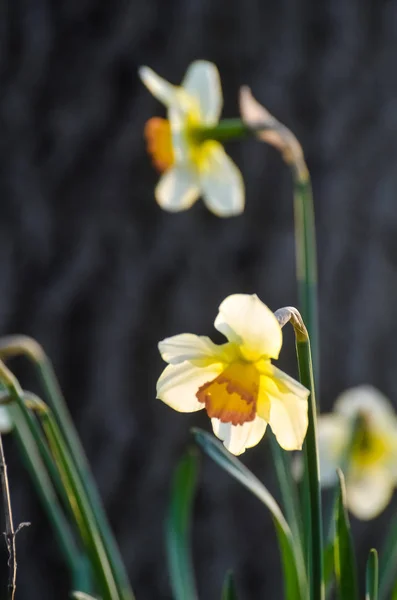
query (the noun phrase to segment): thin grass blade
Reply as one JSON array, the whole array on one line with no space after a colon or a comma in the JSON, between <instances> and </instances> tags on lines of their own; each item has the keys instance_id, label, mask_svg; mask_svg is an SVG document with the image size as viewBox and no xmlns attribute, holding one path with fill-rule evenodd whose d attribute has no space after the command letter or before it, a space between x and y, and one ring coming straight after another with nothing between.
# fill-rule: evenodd
<instances>
[{"instance_id":1,"label":"thin grass blade","mask_svg":"<svg viewBox=\"0 0 397 600\"><path fill-rule=\"evenodd\" d=\"M222 592L221 600L238 600L237 591L232 571L229 571L226 575L223 587Z\"/></svg>"},{"instance_id":2,"label":"thin grass blade","mask_svg":"<svg viewBox=\"0 0 397 600\"><path fill-rule=\"evenodd\" d=\"M196 488L199 463L198 453L194 447L187 451L178 464L173 477L170 502L166 524L166 541L168 562L172 589L175 600L198 600L191 555L191 545L190 540L192 507Z\"/></svg>"},{"instance_id":3,"label":"thin grass blade","mask_svg":"<svg viewBox=\"0 0 397 600\"><path fill-rule=\"evenodd\" d=\"M334 549L335 547L335 571L338 595L340 600L359 600L357 579L356 562L347 509L346 504L346 495L344 477L342 472L339 468L338 472L339 482L339 496L336 511L336 531Z\"/></svg>"},{"instance_id":4,"label":"thin grass blade","mask_svg":"<svg viewBox=\"0 0 397 600\"><path fill-rule=\"evenodd\" d=\"M375 549L371 549L369 555L367 562L366 569L366 600L378 600L379 577L378 560L378 554Z\"/></svg>"}]
</instances>

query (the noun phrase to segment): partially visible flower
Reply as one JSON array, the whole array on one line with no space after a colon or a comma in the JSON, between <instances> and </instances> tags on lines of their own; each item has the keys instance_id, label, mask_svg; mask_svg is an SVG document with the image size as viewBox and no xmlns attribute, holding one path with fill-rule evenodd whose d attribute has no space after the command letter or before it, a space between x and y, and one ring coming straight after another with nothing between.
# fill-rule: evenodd
<instances>
[{"instance_id":1,"label":"partially visible flower","mask_svg":"<svg viewBox=\"0 0 397 600\"><path fill-rule=\"evenodd\" d=\"M168 108L168 119L154 118L149 120L145 128L148 149L158 170L164 172L155 190L155 196L158 203L163 209L174 212L189 209L201 194L207 207L218 216L225 217L240 214L244 208L244 186L241 174L234 162L228 157L220 143L214 140L200 139L200 129L216 126L219 120L223 102L219 74L215 64L201 60L192 63L188 69L181 86L175 86L160 77L148 67L140 67L139 72L142 81L153 95Z\"/></svg>"},{"instance_id":2,"label":"partially visible flower","mask_svg":"<svg viewBox=\"0 0 397 600\"><path fill-rule=\"evenodd\" d=\"M276 148L282 155L287 164L292 164L297 171L298 175L301 180L307 179L308 173L304 157L302 148L296 137L286 126L281 123L263 106L254 98L249 87L243 85L240 89L240 97L239 99L240 111L243 122L250 127L257 130L257 137L261 140Z\"/></svg>"},{"instance_id":3,"label":"partially visible flower","mask_svg":"<svg viewBox=\"0 0 397 600\"><path fill-rule=\"evenodd\" d=\"M5 406L0 406L0 434L2 434L7 433L11 431L13 426L9 411Z\"/></svg>"},{"instance_id":4,"label":"partially visible flower","mask_svg":"<svg viewBox=\"0 0 397 600\"><path fill-rule=\"evenodd\" d=\"M382 512L389 502L397 482L397 416L387 398L371 386L365 385L347 390L337 399L333 413L320 416L318 420L318 429L321 482L324 487L332 485L336 482L336 468L346 463L345 473L348 509L358 518L364 520L372 519ZM355 420L358 419L355 436L352 441L352 431Z\"/></svg>"},{"instance_id":5,"label":"partially visible flower","mask_svg":"<svg viewBox=\"0 0 397 600\"><path fill-rule=\"evenodd\" d=\"M228 450L236 456L260 442L269 423L279 443L286 450L301 449L308 425L308 390L281 370L271 364L271 359L277 359L282 345L282 330L274 314L256 295L235 294L228 297L221 303L214 325L229 341L221 345L216 345L207 337L190 334L182 334L160 341L159 348L162 358L169 363L159 378L157 385L157 397L176 410L182 412L193 412L205 408L211 420L215 435L221 439Z\"/></svg>"}]
</instances>

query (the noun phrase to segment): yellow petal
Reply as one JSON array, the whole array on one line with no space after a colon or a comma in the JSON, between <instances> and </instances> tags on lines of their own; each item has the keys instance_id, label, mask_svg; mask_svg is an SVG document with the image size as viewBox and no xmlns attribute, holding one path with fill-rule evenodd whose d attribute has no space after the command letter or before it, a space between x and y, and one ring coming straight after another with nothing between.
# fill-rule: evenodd
<instances>
[{"instance_id":1,"label":"yellow petal","mask_svg":"<svg viewBox=\"0 0 397 600\"><path fill-rule=\"evenodd\" d=\"M278 387L282 391L290 392L304 399L307 399L309 395L309 390L305 387L298 381L283 371L272 364L267 365L267 372L275 382Z\"/></svg>"},{"instance_id":2,"label":"yellow petal","mask_svg":"<svg viewBox=\"0 0 397 600\"><path fill-rule=\"evenodd\" d=\"M347 500L349 510L358 518L362 520L368 520L373 518L382 512L390 501L393 492L394 484L387 470L380 468L374 468L371 470L365 470L354 476L347 475L346 480Z\"/></svg>"},{"instance_id":3,"label":"yellow petal","mask_svg":"<svg viewBox=\"0 0 397 600\"><path fill-rule=\"evenodd\" d=\"M240 455L248 448L255 446L262 438L265 432L267 424L263 419L257 417L254 421L235 426L230 423L223 423L217 419L211 419L213 430L216 436L223 441L225 447L234 455Z\"/></svg>"},{"instance_id":4,"label":"yellow petal","mask_svg":"<svg viewBox=\"0 0 397 600\"><path fill-rule=\"evenodd\" d=\"M217 124L221 113L223 101L220 79L218 69L213 63L203 60L199 60L192 63L189 67L182 83L182 86L186 93L195 99L199 108L201 123L208 126L212 126Z\"/></svg>"},{"instance_id":5,"label":"yellow petal","mask_svg":"<svg viewBox=\"0 0 397 600\"><path fill-rule=\"evenodd\" d=\"M181 412L194 412L203 409L204 405L197 400L196 394L200 386L212 379L216 378L223 369L223 365L218 363L205 367L197 367L186 361L186 362L175 365L168 365L164 370L157 383L157 397L175 410Z\"/></svg>"},{"instance_id":6,"label":"yellow petal","mask_svg":"<svg viewBox=\"0 0 397 600\"><path fill-rule=\"evenodd\" d=\"M255 295L237 294L227 297L221 304L214 325L216 329L225 335L229 341L238 344L244 358L250 361L258 360L263 356L274 358L278 358L282 343L282 333L279 323L270 309Z\"/></svg>"},{"instance_id":7,"label":"yellow petal","mask_svg":"<svg viewBox=\"0 0 397 600\"><path fill-rule=\"evenodd\" d=\"M200 361L204 359L208 359L212 362L218 362L226 360L231 357L230 350L230 344L218 345L214 344L208 337L187 333L177 335L160 341L158 345L161 356L167 363L176 364L186 361Z\"/></svg>"},{"instance_id":8,"label":"yellow petal","mask_svg":"<svg viewBox=\"0 0 397 600\"><path fill-rule=\"evenodd\" d=\"M144 84L156 99L163 103L164 105L169 106L175 102L177 91L178 88L159 76L150 68L145 66L139 68L138 72L141 79Z\"/></svg>"},{"instance_id":9,"label":"yellow petal","mask_svg":"<svg viewBox=\"0 0 397 600\"><path fill-rule=\"evenodd\" d=\"M201 158L199 163L200 179L200 185L202 190L204 202L211 211L218 216L223 217L228 217L241 214L244 209L245 199L245 195L243 179L240 171L233 161L225 152L222 145L218 142L214 141L207 141L202 144L200 151Z\"/></svg>"},{"instance_id":10,"label":"yellow petal","mask_svg":"<svg viewBox=\"0 0 397 600\"><path fill-rule=\"evenodd\" d=\"M285 391L272 379L264 377L262 378L267 381L264 383L270 400L270 409L269 424L280 446L286 450L301 450L306 433L308 425L308 405L307 398L295 394L289 391Z\"/></svg>"},{"instance_id":11,"label":"yellow petal","mask_svg":"<svg viewBox=\"0 0 397 600\"><path fill-rule=\"evenodd\" d=\"M155 191L155 198L162 209L172 212L177 212L189 209L199 197L199 189L197 179L194 173L188 169L175 166L162 175Z\"/></svg>"}]
</instances>

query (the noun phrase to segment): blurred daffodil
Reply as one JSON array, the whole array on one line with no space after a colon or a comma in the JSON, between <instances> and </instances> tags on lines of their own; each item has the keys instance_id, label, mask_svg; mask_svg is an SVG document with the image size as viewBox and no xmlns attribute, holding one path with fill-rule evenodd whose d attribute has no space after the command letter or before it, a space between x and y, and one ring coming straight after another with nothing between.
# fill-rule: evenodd
<instances>
[{"instance_id":1,"label":"blurred daffodil","mask_svg":"<svg viewBox=\"0 0 397 600\"><path fill-rule=\"evenodd\" d=\"M318 424L321 482L324 487L332 485L336 482L336 467L345 465L345 473L348 509L358 518L365 520L372 519L382 512L389 502L397 482L397 416L388 400L377 390L371 386L360 386L346 391L336 401L334 412L319 417Z\"/></svg>"},{"instance_id":2,"label":"blurred daffodil","mask_svg":"<svg viewBox=\"0 0 397 600\"><path fill-rule=\"evenodd\" d=\"M222 145L217 140L200 138L200 130L216 126L219 120L223 101L219 73L214 63L201 60L192 63L188 69L181 86L175 86L160 77L148 67L140 67L139 74L142 81L153 95L168 108L168 119L152 118L146 123L145 132L149 152L157 169L163 174L155 190L155 196L158 203L163 209L170 211L181 211L190 208L201 194L208 208L218 216L225 217L240 214L244 208L244 186L241 174L238 168L225 152Z\"/></svg>"},{"instance_id":3,"label":"blurred daffodil","mask_svg":"<svg viewBox=\"0 0 397 600\"><path fill-rule=\"evenodd\" d=\"M228 450L236 455L259 443L269 423L281 447L287 450L301 449L308 425L308 390L299 383L272 364L270 359L277 359L282 345L282 330L274 314L256 295L235 294L228 297L221 303L214 325L229 341L218 346L208 338L191 334L182 334L160 341L159 348L162 358L169 363L159 378L157 385L157 397L176 410L182 412L193 412L205 408L211 420L215 435L221 439Z\"/></svg>"}]
</instances>

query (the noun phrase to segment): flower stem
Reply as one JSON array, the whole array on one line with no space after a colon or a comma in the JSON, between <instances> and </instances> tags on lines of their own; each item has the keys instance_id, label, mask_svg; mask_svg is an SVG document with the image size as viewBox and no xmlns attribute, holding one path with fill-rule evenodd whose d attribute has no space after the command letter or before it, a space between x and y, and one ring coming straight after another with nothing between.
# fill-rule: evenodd
<instances>
[{"instance_id":1,"label":"flower stem","mask_svg":"<svg viewBox=\"0 0 397 600\"><path fill-rule=\"evenodd\" d=\"M121 598L125 600L134 600L134 596L119 549L111 529L89 465L83 448L72 420L52 366L42 347L34 340L25 336L10 336L0 339L0 358L8 358L22 354L34 365L44 390L46 399L54 414L56 420L67 444L73 462L90 503L94 517L104 543Z\"/></svg>"},{"instance_id":2,"label":"flower stem","mask_svg":"<svg viewBox=\"0 0 397 600\"><path fill-rule=\"evenodd\" d=\"M276 311L275 315L281 327L290 322L294 329L300 381L310 392L308 400L308 427L304 444L304 451L305 463L303 485L303 503L305 522L304 520L306 538L308 570L310 574L311 588L310 600L324 600L323 549L322 512L320 484L319 477L319 459L317 443L317 424L315 390L311 354L310 341L306 327L299 312L294 307L285 307Z\"/></svg>"},{"instance_id":3,"label":"flower stem","mask_svg":"<svg viewBox=\"0 0 397 600\"><path fill-rule=\"evenodd\" d=\"M306 438L304 445L305 461L305 470L307 474L310 501L311 529L310 551L311 561L311 600L324 600L323 563L322 549L323 545L322 518L321 497L319 475L319 461L317 444L315 391L311 356L310 341L297 339L296 344L300 378L301 383L310 390L308 402L309 420Z\"/></svg>"}]
</instances>

